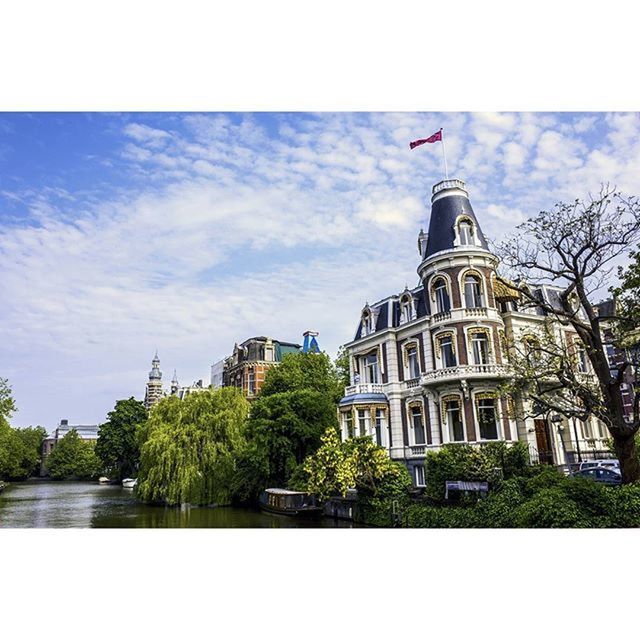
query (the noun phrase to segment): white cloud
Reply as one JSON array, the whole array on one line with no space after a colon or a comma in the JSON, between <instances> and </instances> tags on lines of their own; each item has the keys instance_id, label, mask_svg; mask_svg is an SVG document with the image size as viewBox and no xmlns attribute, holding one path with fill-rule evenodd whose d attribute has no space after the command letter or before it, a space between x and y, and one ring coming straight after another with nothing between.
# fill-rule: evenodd
<instances>
[{"instance_id":1,"label":"white cloud","mask_svg":"<svg viewBox=\"0 0 640 640\"><path fill-rule=\"evenodd\" d=\"M177 367L182 383L207 376L210 363L229 353L235 342L260 333L295 341L307 328L320 331L320 344L330 351L351 338L364 301L379 299L417 282L415 238L420 227L427 227L431 186L443 177L441 144L425 145L410 152L407 142L445 128L450 175L467 180L474 209L486 235L497 240L523 220L563 197L579 197L596 190L602 177L633 193L640 193L637 165L640 161L639 122L634 114L613 114L602 119L606 137L590 144L580 134L595 126L585 114L569 118L570 133L559 132L557 117L550 114L389 114L306 114L280 117L273 138L253 115L187 115L165 127L129 122L124 128L121 156L102 159L126 169L139 185L94 204L65 189L10 191L13 204L25 203L37 225L6 227L0 232L0 296L5 302L0 309L0 375L11 377L21 411L16 423L40 421L50 427L60 416L76 420L101 420L117 398L142 394L150 358L157 347L166 373Z\"/></svg>"}]
</instances>

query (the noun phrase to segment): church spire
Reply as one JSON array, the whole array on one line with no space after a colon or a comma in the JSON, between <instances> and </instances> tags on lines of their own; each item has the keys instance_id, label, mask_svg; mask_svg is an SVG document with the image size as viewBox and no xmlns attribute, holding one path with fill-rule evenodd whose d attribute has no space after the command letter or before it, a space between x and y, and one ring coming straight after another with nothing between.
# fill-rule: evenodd
<instances>
[{"instance_id":1,"label":"church spire","mask_svg":"<svg viewBox=\"0 0 640 640\"><path fill-rule=\"evenodd\" d=\"M175 395L177 392L179 388L179 382L178 382L176 370L174 369L173 377L171 383L171 395Z\"/></svg>"}]
</instances>

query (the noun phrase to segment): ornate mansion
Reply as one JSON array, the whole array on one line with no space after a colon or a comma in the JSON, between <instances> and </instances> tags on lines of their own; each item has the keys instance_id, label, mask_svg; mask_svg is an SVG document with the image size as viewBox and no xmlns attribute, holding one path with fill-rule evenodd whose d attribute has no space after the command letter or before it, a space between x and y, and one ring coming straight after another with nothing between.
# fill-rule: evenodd
<instances>
[{"instance_id":1,"label":"ornate mansion","mask_svg":"<svg viewBox=\"0 0 640 640\"><path fill-rule=\"evenodd\" d=\"M392 458L406 463L417 486L424 484L424 460L427 452L447 443L462 442L477 444L491 441L526 442L534 462L567 464L590 452L604 450L607 431L597 419L583 422L555 415L528 417L521 399L516 398L511 406L498 389L511 376L504 351L505 344L523 338L529 330L548 320L541 309L520 307L512 289L495 280L498 259L489 249L469 199L465 183L459 180L446 180L434 185L428 234L421 231L418 238L420 285L364 307L354 340L345 345L349 354L351 383L339 405L342 436L367 435L386 448ZM541 287L536 293L552 305L558 291L554 287ZM558 339L575 344L577 337L569 328L557 327ZM579 365L589 374L587 358L580 352Z\"/></svg>"}]
</instances>

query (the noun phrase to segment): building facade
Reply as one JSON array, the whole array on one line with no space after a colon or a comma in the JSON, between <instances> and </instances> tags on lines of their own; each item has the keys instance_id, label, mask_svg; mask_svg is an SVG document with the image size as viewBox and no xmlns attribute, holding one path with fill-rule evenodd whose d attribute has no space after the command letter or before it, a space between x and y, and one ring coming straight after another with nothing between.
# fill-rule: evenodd
<instances>
[{"instance_id":1,"label":"building facade","mask_svg":"<svg viewBox=\"0 0 640 640\"><path fill-rule=\"evenodd\" d=\"M241 389L244 396L250 400L255 398L261 390L267 371L281 362L283 356L289 353L296 353L301 350L301 346L297 344L273 339L268 337L261 336L248 339L239 345L235 345L232 355L223 361L222 372L222 386L233 386ZM219 378L214 381L214 367L216 373L220 375L220 365L218 363L212 367L212 385L219 383Z\"/></svg>"},{"instance_id":2,"label":"building facade","mask_svg":"<svg viewBox=\"0 0 640 640\"><path fill-rule=\"evenodd\" d=\"M418 235L420 285L364 306L354 340L345 345L349 355L351 382L339 404L340 421L343 438L367 434L387 449L391 458L406 463L417 486L424 484L424 460L427 452L453 442L476 444L499 440L509 442L524 441L529 447L533 458L543 462L562 464L572 461L578 447L605 449L606 429L597 421L580 426L575 437L566 418L524 418L530 412L521 400L501 396L500 386L511 377L506 351L509 340L521 340L548 319L539 308L519 308L513 291L496 280L497 258L491 251L471 205L465 183L459 180L446 180L434 185L429 231ZM557 327L558 339L568 341L575 339L565 327ZM547 286L536 293L550 300L557 293Z\"/></svg>"}]
</instances>

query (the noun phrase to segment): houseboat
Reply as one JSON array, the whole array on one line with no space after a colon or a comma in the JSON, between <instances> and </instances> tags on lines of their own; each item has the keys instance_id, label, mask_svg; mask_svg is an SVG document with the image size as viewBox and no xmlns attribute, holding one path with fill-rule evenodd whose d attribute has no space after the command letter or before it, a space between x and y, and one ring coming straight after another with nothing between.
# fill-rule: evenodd
<instances>
[{"instance_id":1,"label":"houseboat","mask_svg":"<svg viewBox=\"0 0 640 640\"><path fill-rule=\"evenodd\" d=\"M269 488L262 493L259 501L261 510L268 512L292 516L320 516L322 513L322 508L316 504L316 500L314 495L280 488Z\"/></svg>"}]
</instances>

